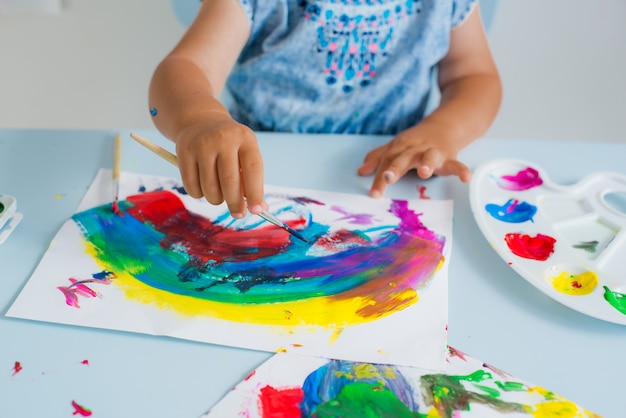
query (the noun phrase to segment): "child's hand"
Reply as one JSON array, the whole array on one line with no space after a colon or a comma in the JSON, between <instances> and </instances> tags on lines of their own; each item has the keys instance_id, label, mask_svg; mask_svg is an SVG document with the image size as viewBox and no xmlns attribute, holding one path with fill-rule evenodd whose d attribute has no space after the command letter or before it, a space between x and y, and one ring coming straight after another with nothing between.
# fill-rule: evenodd
<instances>
[{"instance_id":1,"label":"child's hand","mask_svg":"<svg viewBox=\"0 0 626 418\"><path fill-rule=\"evenodd\" d=\"M212 112L206 119L187 126L176 137L176 148L179 167L184 187L189 195L196 198L205 197L208 202L217 205L225 201L233 217L238 218L245 216L247 205L251 213L258 213L268 206L264 199L263 161L255 134L247 127L234 121L228 114Z\"/></svg>"},{"instance_id":2,"label":"child's hand","mask_svg":"<svg viewBox=\"0 0 626 418\"><path fill-rule=\"evenodd\" d=\"M448 127L425 121L400 133L385 145L375 148L366 155L364 162L357 170L358 174L364 176L376 173L369 194L373 197L382 197L388 185L394 183L410 170L415 169L419 177L425 179L429 178L433 175L454 175L464 182L469 182L471 178L471 172L466 165L457 160L457 154L463 145L454 140L453 133Z\"/></svg>"}]
</instances>

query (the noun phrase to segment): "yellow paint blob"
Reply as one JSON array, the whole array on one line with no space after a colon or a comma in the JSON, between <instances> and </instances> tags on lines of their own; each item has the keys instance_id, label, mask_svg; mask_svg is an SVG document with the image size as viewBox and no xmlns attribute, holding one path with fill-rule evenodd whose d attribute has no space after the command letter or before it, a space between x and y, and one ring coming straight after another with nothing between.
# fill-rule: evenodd
<instances>
[{"instance_id":1,"label":"yellow paint blob","mask_svg":"<svg viewBox=\"0 0 626 418\"><path fill-rule=\"evenodd\" d=\"M557 276L551 277L552 285L555 290L568 295L579 296L590 294L598 284L598 278L595 272L587 271L580 274L573 274L566 272L562 272Z\"/></svg>"}]
</instances>

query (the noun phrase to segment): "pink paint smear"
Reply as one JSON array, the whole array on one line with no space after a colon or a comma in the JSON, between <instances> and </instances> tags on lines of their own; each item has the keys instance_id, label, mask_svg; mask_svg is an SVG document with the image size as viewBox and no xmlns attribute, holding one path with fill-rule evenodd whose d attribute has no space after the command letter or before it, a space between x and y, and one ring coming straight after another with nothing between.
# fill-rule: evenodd
<instances>
[{"instance_id":1,"label":"pink paint smear","mask_svg":"<svg viewBox=\"0 0 626 418\"><path fill-rule=\"evenodd\" d=\"M79 415L85 417L91 416L92 415L92 411L80 405L76 402L73 399L71 403L75 410L72 414L73 415Z\"/></svg>"}]
</instances>

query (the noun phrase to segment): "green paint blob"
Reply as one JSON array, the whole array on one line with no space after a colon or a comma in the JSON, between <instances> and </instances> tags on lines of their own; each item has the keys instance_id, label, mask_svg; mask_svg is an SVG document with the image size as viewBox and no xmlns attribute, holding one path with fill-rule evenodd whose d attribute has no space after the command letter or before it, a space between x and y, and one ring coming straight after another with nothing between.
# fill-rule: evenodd
<instances>
[{"instance_id":1,"label":"green paint blob","mask_svg":"<svg viewBox=\"0 0 626 418\"><path fill-rule=\"evenodd\" d=\"M313 416L317 418L331 418L348 417L371 418L425 418L425 415L409 410L396 396L393 392L383 386L370 384L362 382L355 382L344 386L338 395L333 399L317 406L314 412Z\"/></svg>"},{"instance_id":2,"label":"green paint blob","mask_svg":"<svg viewBox=\"0 0 626 418\"><path fill-rule=\"evenodd\" d=\"M605 291L604 296L605 300L613 307L621 313L626 315L626 294L615 292L610 290L607 286L603 286Z\"/></svg>"},{"instance_id":3,"label":"green paint blob","mask_svg":"<svg viewBox=\"0 0 626 418\"><path fill-rule=\"evenodd\" d=\"M5 207L4 204L3 205L0 201L0 214L3 212Z\"/></svg>"}]
</instances>

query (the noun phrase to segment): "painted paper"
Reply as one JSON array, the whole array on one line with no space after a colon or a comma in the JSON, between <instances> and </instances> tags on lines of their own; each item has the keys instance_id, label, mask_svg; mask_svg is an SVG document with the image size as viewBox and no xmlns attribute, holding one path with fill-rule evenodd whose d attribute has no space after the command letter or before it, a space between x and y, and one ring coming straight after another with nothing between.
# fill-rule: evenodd
<instances>
[{"instance_id":1,"label":"painted paper","mask_svg":"<svg viewBox=\"0 0 626 418\"><path fill-rule=\"evenodd\" d=\"M239 221L231 218L225 205L215 206L187 195L178 180L123 172L121 176L119 214L113 212L111 171L101 169L76 212L60 229L42 260L7 315L29 319L166 336L272 352L289 351L332 358L398 364L442 369L445 363L447 315L447 272L451 243L452 206L450 201L372 199L366 196L266 186L266 197L272 213L308 239L304 242L253 214Z\"/></svg>"},{"instance_id":2,"label":"painted paper","mask_svg":"<svg viewBox=\"0 0 626 418\"><path fill-rule=\"evenodd\" d=\"M255 370L205 414L202 418L225 417L268 418L278 417L411 418L504 417L509 418L600 417L595 414L547 389L516 378L496 368L450 347L448 354L446 372L438 373L418 368L306 357L285 353L276 354Z\"/></svg>"}]
</instances>

